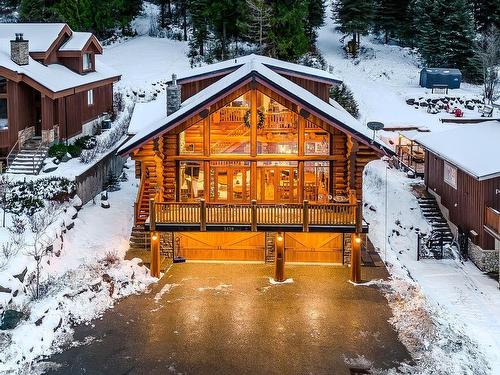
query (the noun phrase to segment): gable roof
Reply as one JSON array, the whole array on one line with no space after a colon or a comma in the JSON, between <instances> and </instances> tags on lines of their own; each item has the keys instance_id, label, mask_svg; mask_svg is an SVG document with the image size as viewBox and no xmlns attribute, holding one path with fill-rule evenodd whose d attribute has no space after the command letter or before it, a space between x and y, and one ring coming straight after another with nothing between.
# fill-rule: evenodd
<instances>
[{"instance_id":1,"label":"gable roof","mask_svg":"<svg viewBox=\"0 0 500 375\"><path fill-rule=\"evenodd\" d=\"M252 62L257 62L279 73L300 76L304 76L314 80L322 81L334 84L340 84L342 81L326 71L298 64L283 61L262 55L250 54L245 56L216 63L190 70L178 76L178 81L180 84L201 79L207 76L216 76L222 74L226 74L234 71L245 64Z\"/></svg>"},{"instance_id":2,"label":"gable roof","mask_svg":"<svg viewBox=\"0 0 500 375\"><path fill-rule=\"evenodd\" d=\"M266 83L279 93L300 105L304 109L314 113L327 122L350 134L355 138L372 147L392 154L391 150L386 147L377 137L372 144L372 131L366 127L345 111L335 107L321 99L305 89L273 71L259 61L252 59L233 72L227 75L183 102L180 109L168 116L164 116L160 119L152 122L140 130L119 149L118 153L123 155L139 147L150 139L172 129L178 124L190 117L195 116L224 94L233 91L238 87L250 81L254 81Z\"/></svg>"},{"instance_id":3,"label":"gable roof","mask_svg":"<svg viewBox=\"0 0 500 375\"><path fill-rule=\"evenodd\" d=\"M424 134L416 137L416 141L437 156L454 165L468 174L479 180L486 180L500 176L500 149L499 145L500 135L500 121L488 122L475 125L460 125L449 130Z\"/></svg>"},{"instance_id":4,"label":"gable roof","mask_svg":"<svg viewBox=\"0 0 500 375\"><path fill-rule=\"evenodd\" d=\"M65 27L66 23L0 23L0 39L5 39L10 40L14 39L16 33L23 33L24 39L29 40L29 52L47 52L53 43L58 37Z\"/></svg>"},{"instance_id":5,"label":"gable roof","mask_svg":"<svg viewBox=\"0 0 500 375\"><path fill-rule=\"evenodd\" d=\"M71 36L59 49L59 51L82 51L87 44L92 37L93 39L93 34L89 32L73 32ZM98 46L102 48L98 40L94 38Z\"/></svg>"}]
</instances>

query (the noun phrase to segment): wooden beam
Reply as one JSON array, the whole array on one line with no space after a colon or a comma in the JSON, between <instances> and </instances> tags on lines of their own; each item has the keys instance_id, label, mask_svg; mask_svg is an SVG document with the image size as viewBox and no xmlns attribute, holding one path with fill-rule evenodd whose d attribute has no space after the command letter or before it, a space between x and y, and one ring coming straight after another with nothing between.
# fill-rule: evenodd
<instances>
[{"instance_id":1,"label":"wooden beam","mask_svg":"<svg viewBox=\"0 0 500 375\"><path fill-rule=\"evenodd\" d=\"M161 261L160 256L160 233L155 231L150 231L151 238L150 269L150 273L152 277L160 278L160 265Z\"/></svg>"},{"instance_id":2,"label":"wooden beam","mask_svg":"<svg viewBox=\"0 0 500 375\"><path fill-rule=\"evenodd\" d=\"M351 235L352 236L351 241L351 281L355 283L361 283L361 240L360 233L356 233Z\"/></svg>"}]
</instances>

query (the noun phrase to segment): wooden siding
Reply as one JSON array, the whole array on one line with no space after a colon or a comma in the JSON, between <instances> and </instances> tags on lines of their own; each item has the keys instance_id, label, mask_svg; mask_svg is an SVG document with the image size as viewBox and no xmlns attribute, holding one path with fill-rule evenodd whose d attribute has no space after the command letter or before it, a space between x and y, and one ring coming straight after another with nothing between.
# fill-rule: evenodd
<instances>
[{"instance_id":1,"label":"wooden siding","mask_svg":"<svg viewBox=\"0 0 500 375\"><path fill-rule=\"evenodd\" d=\"M24 83L17 83L9 80L7 83L8 107L8 129L0 131L0 150L2 156L5 156L15 144L18 138L18 132L27 127L35 125L35 109L33 103L37 92Z\"/></svg>"},{"instance_id":2,"label":"wooden siding","mask_svg":"<svg viewBox=\"0 0 500 375\"><path fill-rule=\"evenodd\" d=\"M449 218L451 222L460 227L467 232L473 230L478 233L477 245L484 249L494 249L494 238L483 230L486 206L492 207L496 209L500 209L500 195L496 193L496 189L500 189L500 177L483 181L478 180L457 168L457 189L455 189L444 181L444 161L436 155L426 150L425 163L426 163L425 174L425 183L428 189L433 191L440 196L442 205L446 207L449 211Z\"/></svg>"},{"instance_id":3,"label":"wooden siding","mask_svg":"<svg viewBox=\"0 0 500 375\"><path fill-rule=\"evenodd\" d=\"M327 102L329 101L329 92L331 85L326 83L316 81L304 78L297 77L284 74L281 75L293 82L309 91L323 100ZM189 82L182 84L181 96L181 100L184 101L225 76L223 73L222 75L210 76L202 79Z\"/></svg>"}]
</instances>

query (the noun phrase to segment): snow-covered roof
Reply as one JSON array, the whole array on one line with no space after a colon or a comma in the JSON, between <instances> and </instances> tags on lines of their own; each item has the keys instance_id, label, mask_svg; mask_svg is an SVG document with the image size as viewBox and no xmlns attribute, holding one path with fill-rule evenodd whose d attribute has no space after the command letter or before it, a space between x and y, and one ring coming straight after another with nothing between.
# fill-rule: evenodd
<instances>
[{"instance_id":1,"label":"snow-covered roof","mask_svg":"<svg viewBox=\"0 0 500 375\"><path fill-rule=\"evenodd\" d=\"M416 138L416 141L433 153L479 180L484 180L494 178L500 176L500 149L499 145L500 135L500 121L488 122L475 125L462 125L449 130L424 134Z\"/></svg>"},{"instance_id":2,"label":"snow-covered roof","mask_svg":"<svg viewBox=\"0 0 500 375\"><path fill-rule=\"evenodd\" d=\"M19 65L13 62L10 57L10 45L8 40L0 39L0 66L4 67L19 74L24 74L48 89L53 92L57 92L87 84L119 76L115 70L103 64L97 60L96 63L96 71L81 75L60 64L56 64L44 65L29 57L29 63L26 65Z\"/></svg>"},{"instance_id":3,"label":"snow-covered roof","mask_svg":"<svg viewBox=\"0 0 500 375\"><path fill-rule=\"evenodd\" d=\"M333 83L341 83L341 80L337 78L329 72L323 70L302 65L283 61L269 57L253 54L212 64L186 71L178 75L178 80L187 80L210 74L214 74L221 72L233 70L253 61L260 63L268 67L283 73L298 74L332 82Z\"/></svg>"},{"instance_id":4,"label":"snow-covered roof","mask_svg":"<svg viewBox=\"0 0 500 375\"><path fill-rule=\"evenodd\" d=\"M15 33L23 33L24 39L29 41L29 52L46 52L57 38L65 26L65 23L0 23L0 39L4 39L11 40L15 39Z\"/></svg>"},{"instance_id":5,"label":"snow-covered roof","mask_svg":"<svg viewBox=\"0 0 500 375\"><path fill-rule=\"evenodd\" d=\"M163 93L163 95L159 95L156 99L149 102L143 103L135 103L134 110L130 122L128 129L128 134L136 134L145 130L145 126L148 126L149 124L157 122L166 117L166 97Z\"/></svg>"},{"instance_id":6,"label":"snow-covered roof","mask_svg":"<svg viewBox=\"0 0 500 375\"><path fill-rule=\"evenodd\" d=\"M61 51L81 51L92 36L92 33L88 32L73 32L72 36L58 49Z\"/></svg>"},{"instance_id":7,"label":"snow-covered roof","mask_svg":"<svg viewBox=\"0 0 500 375\"><path fill-rule=\"evenodd\" d=\"M300 86L271 70L257 59L251 59L233 72L227 75L183 102L181 108L167 117L163 117L148 124L144 124L138 132L119 149L119 153L124 154L138 147L153 137L171 129L188 117L202 111L212 101L217 100L221 93L225 92L243 82L251 76L257 79L261 79L299 103L304 108L315 112L326 120L347 131L355 137L363 139L366 143L371 143L372 131L362 124L348 113L331 105ZM385 150L389 150L377 137L373 142L375 147Z\"/></svg>"}]
</instances>

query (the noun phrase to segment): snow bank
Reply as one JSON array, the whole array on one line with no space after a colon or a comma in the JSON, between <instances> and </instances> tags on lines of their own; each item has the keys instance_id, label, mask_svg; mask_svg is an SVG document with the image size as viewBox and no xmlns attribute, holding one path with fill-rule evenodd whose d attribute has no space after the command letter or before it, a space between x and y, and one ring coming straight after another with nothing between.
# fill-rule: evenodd
<instances>
[{"instance_id":1,"label":"snow bank","mask_svg":"<svg viewBox=\"0 0 500 375\"><path fill-rule=\"evenodd\" d=\"M399 372L411 374L500 374L500 302L496 282L484 275L470 262L463 264L456 260L416 260L416 240L418 231L427 233L430 228L424 218L413 193L413 187L421 187L419 180L408 179L404 173L388 168L384 161L374 161L367 165L364 178L365 218L370 225L370 238L384 260L392 277L390 281L378 283L386 295L394 315L391 322L398 331L401 341L406 345L416 362L416 366L404 365ZM386 196L387 200L387 237L385 216Z\"/></svg>"}]
</instances>

